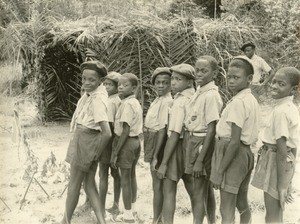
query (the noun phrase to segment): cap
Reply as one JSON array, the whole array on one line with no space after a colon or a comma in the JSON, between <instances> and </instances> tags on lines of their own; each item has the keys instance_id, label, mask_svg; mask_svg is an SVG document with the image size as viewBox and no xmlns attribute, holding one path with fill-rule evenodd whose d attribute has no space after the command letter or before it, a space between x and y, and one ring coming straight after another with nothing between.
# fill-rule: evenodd
<instances>
[{"instance_id":1,"label":"cap","mask_svg":"<svg viewBox=\"0 0 300 224\"><path fill-rule=\"evenodd\" d=\"M231 60L238 59L245 61L250 64L250 65L252 68L252 74L254 74L254 68L253 64L250 59L246 56L242 55L240 55L235 57Z\"/></svg>"},{"instance_id":2,"label":"cap","mask_svg":"<svg viewBox=\"0 0 300 224\"><path fill-rule=\"evenodd\" d=\"M188 78L189 79L195 79L195 71L194 67L188 64L183 64L185 63L177 65L171 67L170 70L171 72L175 72L180 74Z\"/></svg>"},{"instance_id":3,"label":"cap","mask_svg":"<svg viewBox=\"0 0 300 224\"><path fill-rule=\"evenodd\" d=\"M151 77L151 80L154 85L155 80L158 75L164 73L162 74L166 74L170 76L171 76L172 73L171 72L169 67L159 67L155 69Z\"/></svg>"},{"instance_id":4,"label":"cap","mask_svg":"<svg viewBox=\"0 0 300 224\"><path fill-rule=\"evenodd\" d=\"M244 43L241 48L242 51L244 51L246 47L250 46L254 48L256 47L254 43L250 41L249 41L245 43Z\"/></svg>"},{"instance_id":5,"label":"cap","mask_svg":"<svg viewBox=\"0 0 300 224\"><path fill-rule=\"evenodd\" d=\"M81 71L84 71L86 69L93 70L97 72L101 77L103 77L107 76L107 70L105 66L99 61L94 60L92 61L87 61L81 64L80 67Z\"/></svg>"},{"instance_id":6,"label":"cap","mask_svg":"<svg viewBox=\"0 0 300 224\"><path fill-rule=\"evenodd\" d=\"M120 73L112 71L113 72L109 72L107 76L106 75L105 79L109 79L117 83L118 83L120 78L122 75Z\"/></svg>"}]
</instances>

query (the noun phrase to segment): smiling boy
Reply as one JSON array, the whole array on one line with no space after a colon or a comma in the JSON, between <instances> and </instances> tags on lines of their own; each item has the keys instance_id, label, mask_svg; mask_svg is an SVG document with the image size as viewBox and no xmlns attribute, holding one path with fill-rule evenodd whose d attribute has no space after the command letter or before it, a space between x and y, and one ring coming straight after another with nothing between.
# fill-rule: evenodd
<instances>
[{"instance_id":1,"label":"smiling boy","mask_svg":"<svg viewBox=\"0 0 300 224\"><path fill-rule=\"evenodd\" d=\"M216 189L220 189L220 210L222 218L222 223L234 223L235 207L237 207L240 214L240 223L251 223L251 215L248 203L247 195L250 178L254 163L254 157L249 146L256 142L258 137L258 123L259 107L255 98L251 93L249 86L251 82L253 73L253 66L250 60L245 56L238 56L233 59L229 65L227 76L228 88L233 92L234 96L224 109L222 113L216 129L216 137L217 135L216 145L212 160L212 170L210 179L213 185Z\"/></svg>"}]
</instances>

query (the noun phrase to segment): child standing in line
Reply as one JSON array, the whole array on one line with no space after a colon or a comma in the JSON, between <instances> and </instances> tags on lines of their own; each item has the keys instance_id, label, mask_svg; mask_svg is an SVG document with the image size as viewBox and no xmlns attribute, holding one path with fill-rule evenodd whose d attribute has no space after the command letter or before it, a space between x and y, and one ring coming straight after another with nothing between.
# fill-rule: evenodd
<instances>
[{"instance_id":1,"label":"child standing in line","mask_svg":"<svg viewBox=\"0 0 300 224\"><path fill-rule=\"evenodd\" d=\"M194 208L193 212L194 216L194 224L202 223L205 215L207 215L208 223L215 223L215 202L214 193L209 181L211 166L211 160L214 149L214 143L216 124L220 117L221 108L223 104L218 89L213 80L218 75L218 65L216 59L210 56L202 56L197 60L195 64L197 91L186 105L186 112L185 127L189 133L189 136L187 142L187 154L186 159L187 159L185 171L186 174L192 174L194 178ZM207 197L211 194L210 198Z\"/></svg>"},{"instance_id":2,"label":"child standing in line","mask_svg":"<svg viewBox=\"0 0 300 224\"><path fill-rule=\"evenodd\" d=\"M63 219L60 223L69 224L78 202L82 182L85 182L85 190L88 197L90 198L92 207L99 223L105 223L102 205L101 205L98 194L95 181L95 174L99 157L105 148L111 136L111 131L109 127L107 113L107 102L108 98L106 88L101 84L102 80L107 74L106 68L98 61L88 61L81 64L82 76L82 85L85 92L79 100L71 122L71 131L75 130L68 149L66 160L71 165L65 211Z\"/></svg>"},{"instance_id":3,"label":"child standing in line","mask_svg":"<svg viewBox=\"0 0 300 224\"><path fill-rule=\"evenodd\" d=\"M101 203L104 210L105 204L108 187L108 172L110 167L112 177L113 177L114 181L114 188L113 186L114 194L114 199L113 206L106 211L110 212L113 216L117 216L120 213L119 208L119 201L121 189L121 186L119 170L111 167L110 163L112 151L112 147L113 137L112 137L108 144L106 148L101 155L99 161L99 175L100 179L99 186L99 192ZM107 91L108 95L108 119L109 123L112 133L113 133L115 117L121 101L118 94L118 82L122 74L115 72L110 72L105 78L103 85L104 85Z\"/></svg>"},{"instance_id":4,"label":"child standing in line","mask_svg":"<svg viewBox=\"0 0 300 224\"><path fill-rule=\"evenodd\" d=\"M138 86L138 79L133 73L126 73L119 79L118 88L118 92L121 99L121 104L116 114L114 127L115 137L113 143L113 149L111 157L111 164L113 168L119 167L121 172L121 184L124 207L123 221L126 223L134 223L135 221L133 214L135 212L135 204L137 196L137 190L136 171L135 173L136 166L140 153L140 145L139 136L142 132L143 124L142 109L140 104L134 96Z\"/></svg>"},{"instance_id":5,"label":"child standing in line","mask_svg":"<svg viewBox=\"0 0 300 224\"><path fill-rule=\"evenodd\" d=\"M177 184L180 179L183 179L187 191L192 203L193 193L193 177L184 173L185 165L185 153L184 133L183 128L186 111L185 110L185 105L195 92L193 85L195 78L195 70L191 65L185 64L180 64L175 66L171 67L172 76L171 77L171 87L175 94L172 106L170 110L168 132L168 139L166 144L162 161L157 172L158 178L163 179L163 202L162 217L163 223L168 224L173 223L176 204L176 198Z\"/></svg>"},{"instance_id":6,"label":"child standing in line","mask_svg":"<svg viewBox=\"0 0 300 224\"><path fill-rule=\"evenodd\" d=\"M235 207L237 207L240 214L240 223L251 223L251 215L248 203L247 195L250 178L254 163L254 157L249 146L257 141L259 113L259 106L256 99L251 93L249 86L251 82L253 73L253 66L246 56L238 56L233 59L229 65L227 77L228 87L234 94L234 96L224 109L216 129L216 137L217 135L216 145L212 160L212 169L210 179L215 189L220 189L220 210L222 218L222 223L234 223L235 215Z\"/></svg>"},{"instance_id":7,"label":"child standing in line","mask_svg":"<svg viewBox=\"0 0 300 224\"><path fill-rule=\"evenodd\" d=\"M293 102L293 94L297 91L300 80L300 71L293 67L285 67L278 70L273 79L271 85L271 92L272 98L276 100L276 103L271 114L270 115L269 120L260 137L263 143L263 145L259 151L261 154L256 167L254 176L252 181L252 185L264 191L264 199L266 210L266 214L265 219L266 223L283 223L283 212L285 203L293 202L289 191L295 168L295 162L297 147L299 147L300 133L300 123L299 112L296 106Z\"/></svg>"},{"instance_id":8,"label":"child standing in line","mask_svg":"<svg viewBox=\"0 0 300 224\"><path fill-rule=\"evenodd\" d=\"M170 68L166 67L159 67L152 73L152 82L157 92L158 96L151 104L149 108L145 118L144 131L144 161L151 163L152 188L153 190L153 224L158 223L160 219L162 210L163 200L163 181L158 178L155 171L159 166L162 160L163 154L163 150L165 146L167 138L167 131L168 119L169 107L173 100L170 92L171 88L171 73Z\"/></svg>"}]
</instances>

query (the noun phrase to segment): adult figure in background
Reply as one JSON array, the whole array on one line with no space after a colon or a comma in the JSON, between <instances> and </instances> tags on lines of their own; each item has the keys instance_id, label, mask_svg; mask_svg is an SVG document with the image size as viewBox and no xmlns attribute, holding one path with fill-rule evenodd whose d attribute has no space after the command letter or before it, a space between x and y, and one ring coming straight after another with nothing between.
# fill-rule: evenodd
<instances>
[{"instance_id":1,"label":"adult figure in background","mask_svg":"<svg viewBox=\"0 0 300 224\"><path fill-rule=\"evenodd\" d=\"M272 69L267 63L264 59L259 56L255 54L255 49L256 47L254 43L252 42L247 42L242 45L241 49L244 53L250 60L252 63L254 68L254 72L252 82L253 85L256 85L262 83L263 85L269 81L271 77Z\"/></svg>"}]
</instances>

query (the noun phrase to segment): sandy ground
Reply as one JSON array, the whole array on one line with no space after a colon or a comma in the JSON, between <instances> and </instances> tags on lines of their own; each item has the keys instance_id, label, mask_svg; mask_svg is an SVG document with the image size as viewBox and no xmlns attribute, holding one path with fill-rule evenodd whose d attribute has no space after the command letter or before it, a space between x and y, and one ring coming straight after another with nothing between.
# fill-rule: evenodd
<instances>
[{"instance_id":1,"label":"sandy ground","mask_svg":"<svg viewBox=\"0 0 300 224\"><path fill-rule=\"evenodd\" d=\"M68 123L48 123L45 127L32 117L36 112L34 106L25 100L19 106L20 116L21 122L24 126L22 131L26 134L28 141L28 148L23 142L18 147L18 142L14 142L12 136L12 128L14 120L13 115L13 105L19 99L0 96L0 187L0 223L51 223L61 220L63 215L66 192L62 193L67 183L68 171L68 166L64 161L65 156L70 136ZM151 223L152 209L152 200L151 179L148 164L142 163L142 156L137 167L138 191L137 210L140 218L146 223ZM300 218L300 177L299 156L298 158L298 165L294 179L294 203L287 205L284 215L284 223L297 223ZM184 189L182 182L178 184L177 207L175 218L175 223L192 223L192 219L188 197ZM250 185L249 194L249 201L253 215L253 223L264 223L263 193ZM76 224L83 223L96 223L96 218L92 212L88 212L74 217L72 223ZM35 158L37 162L37 171L27 193L25 200L22 200L29 184L33 173L33 161ZM110 177L109 189L107 200L107 206L110 207L112 203L112 183ZM261 106L262 118L270 112L270 106ZM83 190L78 204L81 205L84 201L84 193ZM220 215L217 210L217 223L220 223ZM217 200L217 206L219 206L219 196L216 190ZM261 125L263 128L265 120L262 119ZM25 175L27 169L30 175ZM37 184L37 181L41 184L42 188ZM51 155L51 152L55 157L56 161ZM238 215L236 221L238 224ZM46 194L42 189L46 190Z\"/></svg>"}]
</instances>

